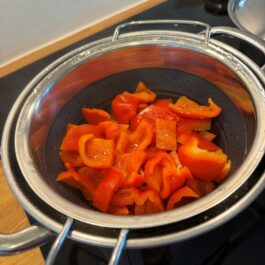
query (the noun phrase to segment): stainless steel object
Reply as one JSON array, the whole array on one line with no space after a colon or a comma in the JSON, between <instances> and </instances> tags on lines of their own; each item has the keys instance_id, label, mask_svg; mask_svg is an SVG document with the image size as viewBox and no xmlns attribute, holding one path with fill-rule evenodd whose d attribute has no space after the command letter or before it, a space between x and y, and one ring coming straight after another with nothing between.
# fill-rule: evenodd
<instances>
[{"instance_id":1,"label":"stainless steel object","mask_svg":"<svg viewBox=\"0 0 265 265\"><path fill-rule=\"evenodd\" d=\"M114 246L121 229L131 229L125 247L148 247L176 242L197 235L215 227L230 219L249 204L262 190L265 184L265 177L259 166L264 155L265 133L262 115L265 109L264 83L265 84L264 74L256 64L241 53L227 45L213 39L214 35L225 33L254 43L264 53L263 47L258 39L248 38L244 33L228 28L206 28L206 34L197 34L178 31L167 31L163 30L141 31L123 34L101 40L85 46L61 58L38 75L23 91L11 111L4 130L2 142L2 156L4 173L13 192L24 208L43 225L57 233L61 231L66 218L70 216L76 220L69 237L78 241L101 246ZM233 156L232 160L237 161L233 174L216 191L199 201L172 211L150 216L132 217L107 216L87 208L82 200L73 197L64 198L62 187L58 188L51 179L47 178L47 168L42 159L50 156L45 149L46 140L51 142L47 145L54 146L50 139L51 131L57 116L65 104L84 90L103 79L105 83L110 78L108 85L121 77L120 72L129 76L128 72L140 74L136 68L144 69L144 73L149 72L148 67L156 67L160 69L160 79L166 83L164 76L175 82L173 78L184 76L190 79L182 79L183 84L188 82L209 82L209 90L214 86L222 90L216 94L223 100L243 119L237 126L243 125L242 143L232 131L222 130L226 134L232 134L223 143ZM243 146L243 150L230 150L229 145L234 146L234 141L239 143L236 147ZM199 89L195 91L183 90L192 95L196 91L199 100L203 96ZM106 97L112 98L111 89L104 91ZM232 89L237 92L238 98L233 97ZM12 166L17 163L21 172ZM234 120L230 120L229 124L233 127ZM25 178L17 178L16 173ZM159 233L154 229L159 226ZM17 145L14 146L13 136ZM252 120L249 125L246 120ZM232 115L228 112L226 117ZM49 164L49 170L53 166Z\"/></svg>"},{"instance_id":2,"label":"stainless steel object","mask_svg":"<svg viewBox=\"0 0 265 265\"><path fill-rule=\"evenodd\" d=\"M236 26L245 31L248 31L258 36L263 39L265 39L265 1L261 0L230 0L228 4L228 12L230 17Z\"/></svg>"}]
</instances>

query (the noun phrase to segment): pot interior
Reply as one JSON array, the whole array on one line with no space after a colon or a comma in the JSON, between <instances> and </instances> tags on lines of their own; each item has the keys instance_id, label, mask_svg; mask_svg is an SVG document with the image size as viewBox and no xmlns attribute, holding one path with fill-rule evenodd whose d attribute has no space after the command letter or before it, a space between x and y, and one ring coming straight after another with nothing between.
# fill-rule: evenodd
<instances>
[{"instance_id":1,"label":"pot interior","mask_svg":"<svg viewBox=\"0 0 265 265\"><path fill-rule=\"evenodd\" d=\"M236 74L220 61L201 52L189 49L164 45L144 45L146 46L127 47L100 54L78 63L73 58L71 67L64 71L63 76L59 75L52 79L45 86L32 111L32 117L29 132L29 145L31 156L41 177L55 192L76 205L86 208L90 208L89 204L84 200L80 193L56 181L57 174L64 168L59 156L59 147L68 123L78 124L82 123L81 107L95 107L110 110L110 104L115 95L124 91L133 91L139 81L143 81L162 98L170 97L176 100L179 96L184 95L202 104L206 104L209 96L223 109L222 114L212 123L212 131L217 134L216 143L224 149L232 163L232 171L228 177L238 170L242 164L250 149L256 133L256 122L254 105L247 88L242 83Z\"/></svg>"}]
</instances>

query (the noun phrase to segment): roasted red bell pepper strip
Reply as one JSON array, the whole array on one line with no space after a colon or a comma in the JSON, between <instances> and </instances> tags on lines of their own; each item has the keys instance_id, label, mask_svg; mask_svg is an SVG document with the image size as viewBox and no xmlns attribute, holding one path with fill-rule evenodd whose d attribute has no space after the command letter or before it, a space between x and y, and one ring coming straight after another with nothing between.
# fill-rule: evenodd
<instances>
[{"instance_id":1,"label":"roasted red bell pepper strip","mask_svg":"<svg viewBox=\"0 0 265 265\"><path fill-rule=\"evenodd\" d=\"M188 118L203 119L207 119L212 118L218 116L221 112L221 108L213 102L211 98L208 99L209 106L202 106L183 96L179 98L175 104L169 104L169 107L171 111L182 117Z\"/></svg>"},{"instance_id":2,"label":"roasted red bell pepper strip","mask_svg":"<svg viewBox=\"0 0 265 265\"><path fill-rule=\"evenodd\" d=\"M110 114L105 111L101 109L93 108L82 108L82 113L87 123L97 125L101 122L105 121L109 121L111 118Z\"/></svg>"},{"instance_id":3,"label":"roasted red bell pepper strip","mask_svg":"<svg viewBox=\"0 0 265 265\"><path fill-rule=\"evenodd\" d=\"M156 147L159 149L171 151L176 150L177 146L176 135L176 121L161 119L157 119L155 120L156 142Z\"/></svg>"},{"instance_id":4,"label":"roasted red bell pepper strip","mask_svg":"<svg viewBox=\"0 0 265 265\"><path fill-rule=\"evenodd\" d=\"M104 212L108 210L110 203L114 193L121 187L125 180L125 175L119 170L116 168L112 167L107 170L106 170L104 178L101 181L97 187L94 193L93 200L93 205L97 208Z\"/></svg>"},{"instance_id":5,"label":"roasted red bell pepper strip","mask_svg":"<svg viewBox=\"0 0 265 265\"><path fill-rule=\"evenodd\" d=\"M79 148L79 153L81 158L85 165L86 165L93 168L108 168L112 166L114 159L114 141L110 139L108 139L94 138L92 134L85 134L87 135L82 135L80 139L78 144Z\"/></svg>"},{"instance_id":6,"label":"roasted red bell pepper strip","mask_svg":"<svg viewBox=\"0 0 265 265\"><path fill-rule=\"evenodd\" d=\"M67 131L65 137L64 137L60 147L60 150L67 151L78 151L78 143L81 136L87 134L91 134L96 137L98 137L102 135L102 133L101 129L97 126L88 124L78 125L75 126L71 124L70 128Z\"/></svg>"},{"instance_id":7,"label":"roasted red bell pepper strip","mask_svg":"<svg viewBox=\"0 0 265 265\"><path fill-rule=\"evenodd\" d=\"M179 146L178 151L178 156L180 160L181 164L187 166L191 172L193 176L199 179L207 181L213 181L219 177L224 167L227 162L227 155L224 154L220 148L218 151L212 152L199 148L199 140L195 137L191 137L188 142L184 144Z\"/></svg>"},{"instance_id":8,"label":"roasted red bell pepper strip","mask_svg":"<svg viewBox=\"0 0 265 265\"><path fill-rule=\"evenodd\" d=\"M169 210L171 210L175 208L175 204L179 203L180 202L182 198L186 197L193 198L197 198L200 196L197 194L192 190L189 187L185 186L175 191L170 197L168 201L166 209Z\"/></svg>"},{"instance_id":9,"label":"roasted red bell pepper strip","mask_svg":"<svg viewBox=\"0 0 265 265\"><path fill-rule=\"evenodd\" d=\"M66 171L62 172L57 176L56 180L59 181L63 182L73 187L78 189L82 192L84 196L87 200L91 200L93 197L95 191L95 187L91 181L89 179L82 175L78 173L73 169L69 169Z\"/></svg>"}]
</instances>

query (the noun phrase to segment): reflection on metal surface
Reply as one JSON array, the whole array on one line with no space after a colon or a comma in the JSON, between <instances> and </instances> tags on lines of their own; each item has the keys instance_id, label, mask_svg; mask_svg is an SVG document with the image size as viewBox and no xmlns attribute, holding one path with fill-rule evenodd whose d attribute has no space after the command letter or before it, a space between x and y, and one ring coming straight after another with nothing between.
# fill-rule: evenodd
<instances>
[{"instance_id":1,"label":"reflection on metal surface","mask_svg":"<svg viewBox=\"0 0 265 265\"><path fill-rule=\"evenodd\" d=\"M241 28L240 29L248 31L262 38L263 39L265 39L265 1L261 0L230 0L228 4L228 12L230 17L237 27Z\"/></svg>"}]
</instances>

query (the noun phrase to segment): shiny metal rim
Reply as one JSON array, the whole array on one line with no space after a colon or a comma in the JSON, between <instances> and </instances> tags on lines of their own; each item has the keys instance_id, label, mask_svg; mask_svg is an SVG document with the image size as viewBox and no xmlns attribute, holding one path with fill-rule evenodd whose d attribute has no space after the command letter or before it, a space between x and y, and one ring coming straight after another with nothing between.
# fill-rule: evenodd
<instances>
[{"instance_id":1,"label":"shiny metal rim","mask_svg":"<svg viewBox=\"0 0 265 265\"><path fill-rule=\"evenodd\" d=\"M38 100L39 93L46 82L56 82L57 78L69 71L69 64L72 68L76 61L80 65L80 53L65 62L48 75L50 76L34 89L38 92L30 95L22 110L17 124L16 137L16 152L19 164L24 176L33 190L42 197L53 207L66 215L86 223L107 227L123 228L121 227L136 228L149 227L168 224L188 218L212 207L228 196L244 183L248 176L252 173L264 154L265 138L264 131L264 125L262 122L262 114L264 110L264 95L260 94L263 89L251 71L245 66L235 57L234 59L243 67L244 71L237 72L238 75L249 88L252 97L256 103L256 108L258 124L257 133L254 143L246 160L236 174L207 197L180 209L155 215L140 217L130 217L108 216L106 223L106 215L101 213L79 207L72 204L68 201L59 196L50 189L45 182L41 180L36 184L35 179L40 179L31 159L26 162L25 157L30 158L29 150L21 147L27 147L27 138L25 133L21 129L29 127L30 119L26 119L32 108L32 104ZM180 38L175 36L173 40L165 36L161 33L154 36L146 33L142 36L134 35L124 38L120 38L116 43L107 43L102 46L94 46L88 53L82 52L83 61L103 53L129 46L150 44L163 45L177 45L176 41ZM205 48L204 44L200 47L197 41L197 45L191 45L191 39L189 39L189 44L185 43L185 39L181 39L181 47L193 49L207 54L218 59L228 66L230 69L234 70L234 63L228 61L225 53L220 53L220 48L217 49L215 45L211 44ZM79 55L78 60L75 59ZM238 181L240 176L240 184Z\"/></svg>"}]
</instances>

